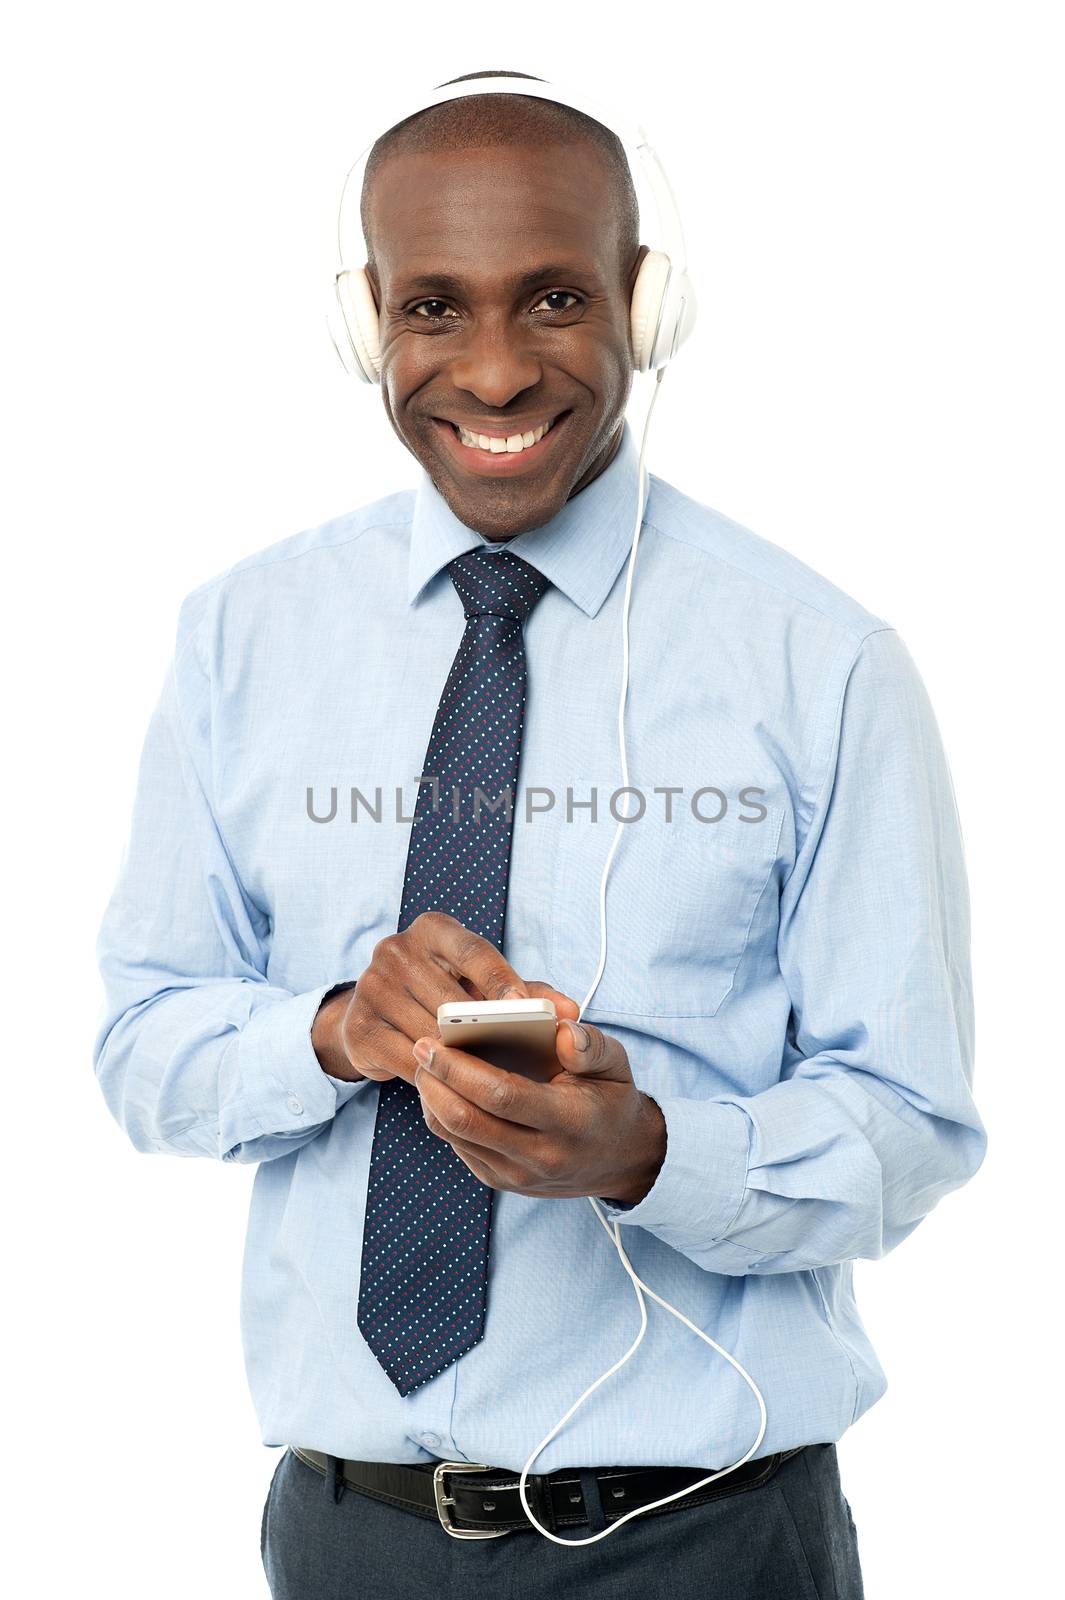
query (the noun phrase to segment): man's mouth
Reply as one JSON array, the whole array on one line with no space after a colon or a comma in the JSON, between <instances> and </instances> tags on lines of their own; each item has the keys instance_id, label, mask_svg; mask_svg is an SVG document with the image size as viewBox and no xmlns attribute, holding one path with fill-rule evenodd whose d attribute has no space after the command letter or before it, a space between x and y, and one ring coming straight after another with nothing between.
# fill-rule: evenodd
<instances>
[{"instance_id":1,"label":"man's mouth","mask_svg":"<svg viewBox=\"0 0 1065 1600\"><path fill-rule=\"evenodd\" d=\"M498 453L519 453L524 449L533 447L548 431L557 417L550 417L526 430L520 430L504 435L498 431L486 432L479 428L468 428L457 422L451 423L462 443L469 448L478 448Z\"/></svg>"},{"instance_id":2,"label":"man's mouth","mask_svg":"<svg viewBox=\"0 0 1065 1600\"><path fill-rule=\"evenodd\" d=\"M437 417L432 420L446 436L452 449L467 466L482 472L512 471L519 463L530 466L546 452L554 430L571 414L567 410L533 420L524 428L511 424L494 426L486 431L483 426Z\"/></svg>"}]
</instances>

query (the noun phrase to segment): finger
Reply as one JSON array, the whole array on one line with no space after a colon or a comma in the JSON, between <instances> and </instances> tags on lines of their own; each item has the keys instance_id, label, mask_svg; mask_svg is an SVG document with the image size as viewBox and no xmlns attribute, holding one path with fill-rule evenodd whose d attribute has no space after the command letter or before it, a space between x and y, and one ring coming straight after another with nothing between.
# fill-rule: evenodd
<instances>
[{"instance_id":1,"label":"finger","mask_svg":"<svg viewBox=\"0 0 1065 1600\"><path fill-rule=\"evenodd\" d=\"M448 1134L503 1155L520 1163L535 1162L537 1152L543 1145L543 1133L538 1127L516 1122L487 1110L421 1065L417 1063L415 1082L425 1108L440 1122ZM450 1057L463 1053L455 1051L446 1051ZM434 1055L433 1067L438 1064ZM474 1062L475 1067L483 1064Z\"/></svg>"},{"instance_id":2,"label":"finger","mask_svg":"<svg viewBox=\"0 0 1065 1600\"><path fill-rule=\"evenodd\" d=\"M548 983L537 980L526 980L526 987L531 998L547 999L555 1003L556 1017L578 1019L580 1008L577 1002Z\"/></svg>"},{"instance_id":3,"label":"finger","mask_svg":"<svg viewBox=\"0 0 1065 1600\"><path fill-rule=\"evenodd\" d=\"M548 1084L499 1067L468 1051L428 1038L420 1042L434 1048L429 1075L494 1121L512 1124L539 1131L558 1131L560 1126L558 1097Z\"/></svg>"},{"instance_id":4,"label":"finger","mask_svg":"<svg viewBox=\"0 0 1065 1600\"><path fill-rule=\"evenodd\" d=\"M455 1152L481 1181L492 1187L535 1198L543 1198L555 1191L550 1183L536 1179L534 1175L492 1152L453 1136L448 1136L448 1141Z\"/></svg>"},{"instance_id":5,"label":"finger","mask_svg":"<svg viewBox=\"0 0 1065 1600\"><path fill-rule=\"evenodd\" d=\"M567 1071L579 1076L604 1078L622 1082L633 1082L633 1077L626 1053L619 1041L584 1021L576 1022L562 1021L556 1030L556 1051L559 1061ZM582 1040L585 1047L580 1049Z\"/></svg>"},{"instance_id":6,"label":"finger","mask_svg":"<svg viewBox=\"0 0 1065 1600\"><path fill-rule=\"evenodd\" d=\"M410 1080L413 1076L410 1053L414 1040L427 1034L438 1032L435 1010L430 1012L416 997L407 985L402 968L390 954L377 958L358 980L340 1025L342 1046L349 1060L362 1071L368 1066L377 1071L383 1070Z\"/></svg>"},{"instance_id":7,"label":"finger","mask_svg":"<svg viewBox=\"0 0 1065 1600\"><path fill-rule=\"evenodd\" d=\"M353 1059L378 1071L386 1071L413 1083L416 1064L409 1052L415 1040L425 1037L438 1043L439 1035L436 1007L452 999L485 998L472 980L455 981L431 959L412 960L399 947L403 936L395 934L381 944L396 943L397 949L383 953L389 963L381 972L371 966L359 981L360 997L369 1010L371 1023L346 1037ZM559 1018L576 1020L580 1009L576 1001L545 981L529 980L525 985L530 997L552 1000ZM472 1057L486 1072L501 1071ZM567 1059L559 1055L560 1062L569 1069ZM560 1033L564 1040L570 1030L562 1029ZM512 1120L525 1121L525 1116L514 1116ZM360 1007L356 1007L353 1022L357 1020Z\"/></svg>"},{"instance_id":8,"label":"finger","mask_svg":"<svg viewBox=\"0 0 1065 1600\"><path fill-rule=\"evenodd\" d=\"M451 972L456 983L465 977L474 983L486 999L501 999L513 996L527 998L527 990L523 979L491 942L466 927L457 919L443 912L432 911L421 914L411 925L412 930L417 927L429 953Z\"/></svg>"},{"instance_id":9,"label":"finger","mask_svg":"<svg viewBox=\"0 0 1065 1600\"><path fill-rule=\"evenodd\" d=\"M398 1033L395 1041L389 1041L388 1060L389 1069L413 1082L413 1066L410 1062L404 1063L402 1071L396 1066L396 1053L409 1053L413 1044L422 1036L434 1041L439 1041L439 1027L435 1005L431 1010L406 987L401 992L394 986L386 1001L382 999L378 1014ZM547 999L555 1004L556 1016L576 1018L579 1013L578 1003L546 982L531 980L526 983L530 998ZM423 969L412 970L412 981L423 980L427 991L432 991L433 974L441 970L430 963ZM469 997L480 1000L485 998L471 982ZM463 998L462 994L457 996L447 995L436 1003L443 1004L445 999ZM519 1115L513 1120L524 1121Z\"/></svg>"},{"instance_id":10,"label":"finger","mask_svg":"<svg viewBox=\"0 0 1065 1600\"><path fill-rule=\"evenodd\" d=\"M401 1077L413 1083L415 1062L411 1054L411 1045L405 1033L397 1030L379 1016L371 1015L360 1022L359 1018L348 1013L341 1025L341 1039L345 1055L351 1064L364 1076L379 1080L388 1077Z\"/></svg>"},{"instance_id":11,"label":"finger","mask_svg":"<svg viewBox=\"0 0 1065 1600\"><path fill-rule=\"evenodd\" d=\"M515 1181L528 1175L519 1172L498 1153L459 1138L448 1132L423 1102L423 1113L430 1132L449 1143L456 1153L481 1180L492 1187L503 1188L512 1188L511 1173Z\"/></svg>"},{"instance_id":12,"label":"finger","mask_svg":"<svg viewBox=\"0 0 1065 1600\"><path fill-rule=\"evenodd\" d=\"M492 1188L501 1189L508 1187L501 1178L498 1172L484 1160L485 1153L478 1147L456 1140L448 1140L457 1155L481 1182Z\"/></svg>"},{"instance_id":13,"label":"finger","mask_svg":"<svg viewBox=\"0 0 1065 1600\"><path fill-rule=\"evenodd\" d=\"M455 973L433 955L420 934L411 935L420 919L415 919L408 930L385 936L375 947L372 962L360 984L388 985L388 994L374 992L374 1002L389 1020L398 1022L398 1007L405 995L431 1018L431 1027L420 1023L410 1035L411 1042L425 1032L436 1033L437 1008L447 1002L463 1002L471 997L470 990ZM476 998L485 998L478 992Z\"/></svg>"},{"instance_id":14,"label":"finger","mask_svg":"<svg viewBox=\"0 0 1065 1600\"><path fill-rule=\"evenodd\" d=\"M388 1019L405 1034L408 1041L407 1050L421 1036L439 1039L438 1007L449 1002L484 1001L487 997L473 980L465 978L457 980L430 958L411 963L403 980L392 984L396 995L388 1001Z\"/></svg>"},{"instance_id":15,"label":"finger","mask_svg":"<svg viewBox=\"0 0 1065 1600\"><path fill-rule=\"evenodd\" d=\"M491 1187L538 1198L542 1197L542 1191L528 1188L529 1174L510 1163L504 1161L498 1154L456 1138L450 1138L449 1142L456 1153L481 1181Z\"/></svg>"}]
</instances>

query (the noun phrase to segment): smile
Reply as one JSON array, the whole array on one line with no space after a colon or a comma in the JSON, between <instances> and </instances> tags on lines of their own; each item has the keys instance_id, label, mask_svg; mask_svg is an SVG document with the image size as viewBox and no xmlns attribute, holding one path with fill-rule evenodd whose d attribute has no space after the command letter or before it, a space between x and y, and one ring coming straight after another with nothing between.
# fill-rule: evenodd
<instances>
[{"instance_id":1,"label":"smile","mask_svg":"<svg viewBox=\"0 0 1065 1600\"><path fill-rule=\"evenodd\" d=\"M434 418L433 422L445 438L452 453L462 465L479 473L492 475L530 469L551 452L554 436L571 413L564 411L534 424L531 428L506 435L500 432L482 433L442 418Z\"/></svg>"}]
</instances>

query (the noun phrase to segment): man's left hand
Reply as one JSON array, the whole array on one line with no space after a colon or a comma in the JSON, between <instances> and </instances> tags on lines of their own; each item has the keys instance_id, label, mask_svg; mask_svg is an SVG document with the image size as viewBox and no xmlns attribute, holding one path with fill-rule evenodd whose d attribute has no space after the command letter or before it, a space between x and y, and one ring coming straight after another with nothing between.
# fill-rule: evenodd
<instances>
[{"instance_id":1,"label":"man's left hand","mask_svg":"<svg viewBox=\"0 0 1065 1600\"><path fill-rule=\"evenodd\" d=\"M555 1031L559 1072L545 1084L498 1068L465 1051L444 1046L438 1038L422 1037L413 1048L420 1065L415 1076L427 1125L433 1133L448 1140L465 1164L488 1186L535 1197L570 1198L590 1195L627 1203L637 1203L652 1186L665 1153L666 1135L663 1115L654 1100L636 1088L626 1052L617 1040L588 1024L562 1020ZM587 1047L577 1048L583 1033Z\"/></svg>"}]
</instances>

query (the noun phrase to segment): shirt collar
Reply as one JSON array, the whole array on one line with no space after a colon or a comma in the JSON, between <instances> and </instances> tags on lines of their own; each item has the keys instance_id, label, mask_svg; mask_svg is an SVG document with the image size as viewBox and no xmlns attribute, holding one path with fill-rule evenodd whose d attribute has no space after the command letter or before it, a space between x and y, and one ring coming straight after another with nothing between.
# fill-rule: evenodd
<instances>
[{"instance_id":1,"label":"shirt collar","mask_svg":"<svg viewBox=\"0 0 1065 1600\"><path fill-rule=\"evenodd\" d=\"M626 418L618 450L606 470L572 498L545 524L517 535L500 545L466 526L455 515L422 466L412 515L408 586L408 601L414 605L430 582L453 559L470 549L485 545L511 550L530 562L589 616L596 616L632 546L638 493L638 455L631 428Z\"/></svg>"}]
</instances>

